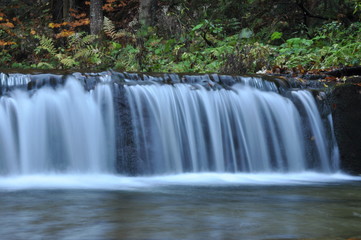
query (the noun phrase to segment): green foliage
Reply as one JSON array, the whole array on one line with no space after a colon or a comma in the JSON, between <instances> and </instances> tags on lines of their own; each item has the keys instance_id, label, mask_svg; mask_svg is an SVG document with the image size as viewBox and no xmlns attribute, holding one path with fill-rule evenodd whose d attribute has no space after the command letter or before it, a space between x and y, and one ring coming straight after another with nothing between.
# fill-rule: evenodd
<instances>
[{"instance_id":1,"label":"green foliage","mask_svg":"<svg viewBox=\"0 0 361 240\"><path fill-rule=\"evenodd\" d=\"M354 10L353 14L356 14L361 11L361 1L359 0L355 0Z\"/></svg>"},{"instance_id":2,"label":"green foliage","mask_svg":"<svg viewBox=\"0 0 361 240\"><path fill-rule=\"evenodd\" d=\"M101 69L112 68L123 71L174 72L219 72L239 74L244 73L253 73L275 65L286 68L291 68L301 66L306 69L311 69L360 64L361 43L360 0L348 0L338 4L336 0L331 0L333 7L325 13L328 2L322 1L318 4L312 1L271 1L257 0L225 1L213 0L207 1L165 0L160 3L159 20L158 25L147 28L137 26L136 18L133 25L123 23L123 19L133 19L133 16L119 16L127 15L126 11L110 14L113 4L107 5L103 28L104 32L102 38L87 34L87 17L84 9L83 14L77 13L77 21L52 23L49 5L36 0L29 11L28 7L16 0L18 7L0 8L0 62L3 66L21 68L62 68L73 69L82 68ZM309 18L305 21L305 14L299 6L300 3L308 4L309 10L321 18ZM351 14L352 18L346 18Z\"/></svg>"},{"instance_id":3,"label":"green foliage","mask_svg":"<svg viewBox=\"0 0 361 240\"><path fill-rule=\"evenodd\" d=\"M272 33L271 38L270 36L271 41L279 39L281 39L283 35L283 33L275 31L275 32Z\"/></svg>"},{"instance_id":4,"label":"green foliage","mask_svg":"<svg viewBox=\"0 0 361 240\"><path fill-rule=\"evenodd\" d=\"M242 45L236 47L236 51L226 55L226 59L220 70L222 73L231 74L237 74L254 73L265 68L269 67L269 58L273 53L273 49L269 45L265 45L261 43L255 42L256 43Z\"/></svg>"},{"instance_id":5,"label":"green foliage","mask_svg":"<svg viewBox=\"0 0 361 240\"><path fill-rule=\"evenodd\" d=\"M182 36L178 39L166 39L157 35L154 29L149 29L139 32L137 43L131 42L121 43L112 23L108 21L104 26L104 30L110 39L99 42L96 36L88 35L84 33L77 33L67 37L65 46L56 47L55 39L44 36L36 36L39 42L34 51L40 60L34 66L38 68L74 68L85 67L112 68L123 71L172 72L221 72L231 74L253 73L263 69L269 68L275 65L288 68L296 67L300 65L307 69L325 68L333 66L356 65L361 63L360 24L356 23L346 28L336 23L332 23L324 25L315 31L313 38L309 39L299 37L287 39L280 47L258 42L250 29L243 29L235 35L227 36L223 31L222 24L205 21L193 26L189 34ZM283 34L277 31L272 33L270 40L277 40L283 38ZM9 61L9 57L5 51L2 61ZM205 39L212 44L207 43Z\"/></svg>"},{"instance_id":6,"label":"green foliage","mask_svg":"<svg viewBox=\"0 0 361 240\"><path fill-rule=\"evenodd\" d=\"M254 35L252 30L248 28L244 28L241 30L240 37L241 38L248 39L252 37Z\"/></svg>"},{"instance_id":7,"label":"green foliage","mask_svg":"<svg viewBox=\"0 0 361 240\"><path fill-rule=\"evenodd\" d=\"M112 41L116 41L122 38L127 37L134 37L133 34L132 34L128 32L123 29L119 30L116 30L116 28L112 21L109 18L105 17L104 16L103 28L104 32L107 36L111 38Z\"/></svg>"},{"instance_id":8,"label":"green foliage","mask_svg":"<svg viewBox=\"0 0 361 240\"><path fill-rule=\"evenodd\" d=\"M53 39L47 37L43 35L44 36L36 36L36 38L40 40L39 45L34 51L37 55L38 54L42 51L48 52L51 56L55 56L57 53L57 49L55 48Z\"/></svg>"},{"instance_id":9,"label":"green foliage","mask_svg":"<svg viewBox=\"0 0 361 240\"><path fill-rule=\"evenodd\" d=\"M133 72L141 70L139 64L138 60L137 62L137 57L140 51L136 48L131 45L128 45L123 48L119 48L122 46L112 44L113 49L111 53L111 58L114 59L114 63L113 68L123 71L133 71Z\"/></svg>"},{"instance_id":10,"label":"green foliage","mask_svg":"<svg viewBox=\"0 0 361 240\"><path fill-rule=\"evenodd\" d=\"M195 26L193 27L191 31L194 32L201 31L206 33L211 34L218 36L223 34L224 32L224 26L219 19L215 21L211 21L207 19L205 19L203 20Z\"/></svg>"},{"instance_id":11,"label":"green foliage","mask_svg":"<svg viewBox=\"0 0 361 240\"><path fill-rule=\"evenodd\" d=\"M97 42L98 36L92 35L87 35L81 32L67 37L67 45L64 47L55 47L54 39L44 36L36 36L37 39L39 39L39 45L35 48L34 52L39 56L43 57L43 60L39 62L37 66L41 68L55 68L53 67L62 68L72 68L80 66L85 67L99 66L102 62L103 54L103 50L99 47Z\"/></svg>"},{"instance_id":12,"label":"green foliage","mask_svg":"<svg viewBox=\"0 0 361 240\"><path fill-rule=\"evenodd\" d=\"M314 38L310 39L298 38L293 38L289 39L279 47L275 47L279 55L274 59L274 64L284 67L292 68L300 65L307 69L311 69L326 68L334 66L351 66L361 64L361 36L360 23L353 24L347 28L345 28L338 23L332 22L321 27L316 34Z\"/></svg>"},{"instance_id":13,"label":"green foliage","mask_svg":"<svg viewBox=\"0 0 361 240\"><path fill-rule=\"evenodd\" d=\"M0 64L3 65L4 65L11 62L12 58L10 54L9 53L5 51L1 51L0 54Z\"/></svg>"}]
</instances>

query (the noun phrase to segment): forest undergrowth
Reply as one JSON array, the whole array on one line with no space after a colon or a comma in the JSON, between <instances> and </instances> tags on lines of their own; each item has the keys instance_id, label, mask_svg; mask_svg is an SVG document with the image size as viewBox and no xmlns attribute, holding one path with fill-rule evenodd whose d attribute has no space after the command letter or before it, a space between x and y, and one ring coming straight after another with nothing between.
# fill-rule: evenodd
<instances>
[{"instance_id":1,"label":"forest undergrowth","mask_svg":"<svg viewBox=\"0 0 361 240\"><path fill-rule=\"evenodd\" d=\"M336 68L361 65L361 30L360 13L361 5L359 1L347 1L350 13L348 18L344 15L320 19L313 18L313 23L308 26L298 20L302 14L296 10L282 13L282 9L277 13L266 13L260 14L263 1L248 1L248 9L239 9L244 13L238 19L236 13L230 16L224 13L229 10L224 6L223 15L212 8L211 3L205 4L195 12L185 1L163 1L158 3L157 22L154 26L142 26L137 19L137 0L123 1L107 0L102 8L105 14L103 32L99 35L89 35L89 15L86 5L77 9L70 9L70 17L67 21L53 22L50 6L43 2L30 6L20 1L15 1L11 4L0 7L0 68L25 69L63 69L97 71L111 69L119 71L138 72L210 73L241 74L262 72L266 73L299 74L320 72ZM116 14L121 10L129 12L120 17ZM280 8L276 1L270 1ZM320 10L315 7L315 12Z\"/></svg>"}]
</instances>

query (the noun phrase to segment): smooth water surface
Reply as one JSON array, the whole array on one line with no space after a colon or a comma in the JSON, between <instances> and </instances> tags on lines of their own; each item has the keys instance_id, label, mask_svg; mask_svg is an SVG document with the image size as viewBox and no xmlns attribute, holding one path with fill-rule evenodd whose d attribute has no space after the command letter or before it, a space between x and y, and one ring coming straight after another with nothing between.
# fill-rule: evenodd
<instances>
[{"instance_id":1,"label":"smooth water surface","mask_svg":"<svg viewBox=\"0 0 361 240\"><path fill-rule=\"evenodd\" d=\"M72 176L46 176L34 176L26 178L8 179L0 179L0 239L79 239L83 240L118 239L247 239L345 239L353 237L361 237L361 179L339 175L331 176L314 174L304 175L234 175L230 174L220 175L213 174L195 175L190 174L170 177L140 177L134 178L107 176L90 177Z\"/></svg>"}]
</instances>

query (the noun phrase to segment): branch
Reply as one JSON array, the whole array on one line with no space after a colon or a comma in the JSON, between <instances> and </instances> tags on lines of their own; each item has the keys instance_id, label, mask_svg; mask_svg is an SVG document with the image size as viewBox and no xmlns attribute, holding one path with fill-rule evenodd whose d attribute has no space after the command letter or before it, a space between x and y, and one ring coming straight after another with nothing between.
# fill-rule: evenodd
<instances>
[{"instance_id":1,"label":"branch","mask_svg":"<svg viewBox=\"0 0 361 240\"><path fill-rule=\"evenodd\" d=\"M201 35L204 40L208 46L213 47L215 46L215 44L209 40L208 40L206 36L207 32L205 31L204 30L202 35Z\"/></svg>"}]
</instances>

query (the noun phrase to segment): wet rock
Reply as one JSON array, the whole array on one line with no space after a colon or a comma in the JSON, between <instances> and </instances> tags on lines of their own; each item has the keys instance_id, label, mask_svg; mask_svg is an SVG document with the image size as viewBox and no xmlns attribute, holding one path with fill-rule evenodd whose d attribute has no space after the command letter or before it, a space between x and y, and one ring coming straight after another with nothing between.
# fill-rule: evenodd
<instances>
[{"instance_id":1,"label":"wet rock","mask_svg":"<svg viewBox=\"0 0 361 240\"><path fill-rule=\"evenodd\" d=\"M351 83L335 87L334 91L332 93L332 102L331 102L334 125L335 133L339 146L341 159L341 169L349 173L356 174L361 174L361 85L354 84L355 78L353 78ZM361 78L357 79L360 83Z\"/></svg>"},{"instance_id":2,"label":"wet rock","mask_svg":"<svg viewBox=\"0 0 361 240\"><path fill-rule=\"evenodd\" d=\"M183 78L184 83L191 83L189 84L195 83L199 84L203 85L201 84L206 84L210 81L211 81L210 77L207 75L184 75Z\"/></svg>"},{"instance_id":3,"label":"wet rock","mask_svg":"<svg viewBox=\"0 0 361 240\"><path fill-rule=\"evenodd\" d=\"M65 76L64 75L48 74L39 74L35 75L29 75L30 81L27 86L27 90L39 89L40 88L44 86L47 86L56 87L57 85L64 84L65 80Z\"/></svg>"}]
</instances>

